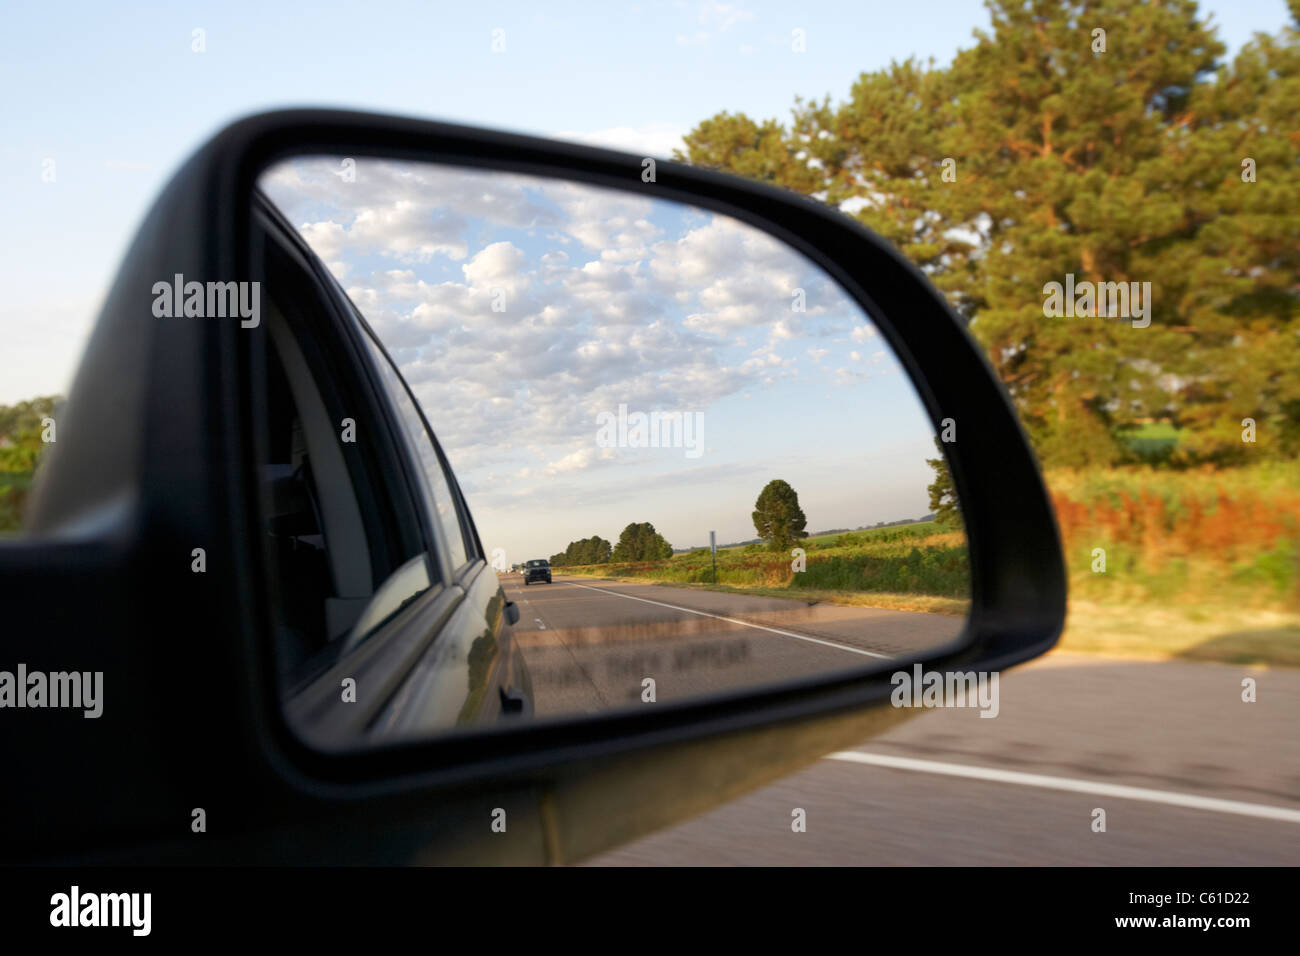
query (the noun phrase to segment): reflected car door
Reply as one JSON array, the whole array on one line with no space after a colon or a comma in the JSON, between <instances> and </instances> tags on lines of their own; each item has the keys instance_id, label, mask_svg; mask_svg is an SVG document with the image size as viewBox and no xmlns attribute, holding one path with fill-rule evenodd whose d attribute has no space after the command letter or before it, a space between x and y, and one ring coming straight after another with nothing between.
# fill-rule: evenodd
<instances>
[{"instance_id":1,"label":"reflected car door","mask_svg":"<svg viewBox=\"0 0 1300 956\"><path fill-rule=\"evenodd\" d=\"M424 511L437 541L444 576L465 597L440 629L436 639L379 716L376 731L403 735L451 726L531 715L533 711L532 689L525 662L512 629L518 611L508 599L494 569L487 562L470 513L456 479L416 399L372 329L335 282L334 293L343 297L367 344L367 350L395 418L400 422L410 465L421 484Z\"/></svg>"}]
</instances>

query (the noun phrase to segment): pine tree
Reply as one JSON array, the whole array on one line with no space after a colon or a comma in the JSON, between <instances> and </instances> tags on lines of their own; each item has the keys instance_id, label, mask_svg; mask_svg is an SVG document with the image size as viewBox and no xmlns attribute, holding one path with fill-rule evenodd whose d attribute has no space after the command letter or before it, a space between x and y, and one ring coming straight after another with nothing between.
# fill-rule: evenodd
<instances>
[{"instance_id":1,"label":"pine tree","mask_svg":"<svg viewBox=\"0 0 1300 956\"><path fill-rule=\"evenodd\" d=\"M931 278L969 324L1011 394L1041 458L1055 465L1115 464L1132 460L1126 436L1149 422L1169 422L1183 431L1173 462L1235 462L1249 456L1292 456L1300 452L1300 136L1300 36L1292 28L1250 42L1229 66L1218 63L1225 49L1192 0L1083 2L988 0L993 25L943 68L908 61L859 77L843 104L796 102L790 128L723 112L686 136L688 160L820 196L891 240ZM1044 290L1069 275L1081 283L1150 283L1149 326L1131 301L1128 315L1048 316ZM1262 433L1257 447L1241 442L1241 420L1250 417ZM1242 166L1254 163L1254 183Z\"/></svg>"}]
</instances>

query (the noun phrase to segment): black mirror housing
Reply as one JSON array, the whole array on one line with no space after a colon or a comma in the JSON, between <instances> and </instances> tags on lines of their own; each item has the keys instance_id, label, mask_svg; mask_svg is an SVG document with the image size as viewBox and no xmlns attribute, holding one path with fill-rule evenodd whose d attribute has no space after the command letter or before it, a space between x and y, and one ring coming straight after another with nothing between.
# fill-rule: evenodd
<instances>
[{"instance_id":1,"label":"black mirror housing","mask_svg":"<svg viewBox=\"0 0 1300 956\"><path fill-rule=\"evenodd\" d=\"M33 497L30 538L0 547L0 600L18 613L8 630L13 659L39 669L104 670L108 704L99 720L24 718L0 745L0 761L32 785L6 793L5 858L66 858L93 844L106 859L119 859L117 846L148 841L158 859L248 860L269 851L278 861L303 860L287 841L263 849L239 836L291 820L306 833L351 832L337 850L386 861L407 857L392 841L363 839L385 826L418 830L426 844L453 847L431 858L458 859L469 839L424 826L433 804L472 815L487 785L561 819L590 799L582 787L648 773L699 765L703 741L728 740L738 759L765 734L783 727L792 767L810 747L833 745L831 728L862 732L850 716L888 701L892 664L870 664L856 672L636 712L522 724L355 754L326 755L304 746L286 727L276 693L256 524L257 486L248 442L250 337L264 332L236 321L159 318L151 311L155 283L180 275L202 281L258 281L252 214L256 177L278 159L324 154L417 160L552 177L677 200L739 218L797 249L832 276L872 318L910 376L938 433L951 418L958 438L945 446L969 537L971 613L959 644L919 663L927 670L1002 670L1050 649L1065 623L1066 573L1050 499L1010 401L976 343L930 282L885 241L823 204L762 185L676 163L657 161L654 182L643 181L643 156L447 124L342 111L298 110L255 115L221 130L177 173L144 222L104 307L70 395L57 446L43 465ZM549 860L584 855L655 821L653 813L569 841L544 834L537 842ZM88 800L74 770L50 779L38 754L51 752L116 784ZM187 823L195 807L204 807L231 837L194 848ZM194 549L204 551L206 571L192 571ZM744 785L744 771L731 762L734 786ZM779 771L753 770L755 781Z\"/></svg>"}]
</instances>

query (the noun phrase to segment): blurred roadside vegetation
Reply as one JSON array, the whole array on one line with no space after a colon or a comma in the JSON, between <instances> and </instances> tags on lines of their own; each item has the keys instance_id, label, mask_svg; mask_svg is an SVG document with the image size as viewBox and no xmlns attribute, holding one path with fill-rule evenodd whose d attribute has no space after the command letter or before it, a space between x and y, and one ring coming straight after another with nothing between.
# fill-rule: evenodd
<instances>
[{"instance_id":1,"label":"blurred roadside vegetation","mask_svg":"<svg viewBox=\"0 0 1300 956\"><path fill-rule=\"evenodd\" d=\"M1180 470L1147 467L1049 470L1046 474L1062 535L1070 577L1069 619L1061 647L1065 649L1147 659L1178 657L1242 664L1300 666L1300 461L1275 461L1228 469L1209 467ZM1097 561L1097 549L1104 551L1104 571Z\"/></svg>"},{"instance_id":2,"label":"blurred roadside vegetation","mask_svg":"<svg viewBox=\"0 0 1300 956\"><path fill-rule=\"evenodd\" d=\"M15 534L21 527L31 484L42 453L48 445L42 440L42 419L55 417L55 412L62 399L56 395L19 402L11 406L0 405L0 536Z\"/></svg>"}]
</instances>

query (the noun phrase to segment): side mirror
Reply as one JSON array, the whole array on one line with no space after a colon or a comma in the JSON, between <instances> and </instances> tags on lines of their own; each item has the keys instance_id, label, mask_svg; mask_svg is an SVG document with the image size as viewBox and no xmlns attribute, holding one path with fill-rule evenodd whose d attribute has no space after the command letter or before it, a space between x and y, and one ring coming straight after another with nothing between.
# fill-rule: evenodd
<instances>
[{"instance_id":1,"label":"side mirror","mask_svg":"<svg viewBox=\"0 0 1300 956\"><path fill-rule=\"evenodd\" d=\"M905 715L890 705L894 673L998 672L1050 649L1064 625L1066 576L1053 513L1040 474L1007 396L963 325L925 277L883 240L824 205L764 186L683 165L565 143L436 123L348 112L289 111L253 116L221 131L181 169L151 211L118 276L76 379L55 447L33 492L30 537L0 547L0 601L13 610L9 656L33 670L102 671L107 701L98 721L56 720L30 709L0 745L0 761L29 782L4 822L5 856L47 858L60 846L147 846L154 859L255 859L269 851L251 835L287 820L306 820L302 854L313 859L565 859L578 858L742 791ZM371 732L381 713L408 720L412 710L341 711L336 671L295 672L284 665L265 548L267 491L296 496L293 470L266 473L260 385L272 361L271 312L232 305L223 317L157 311L158 286L193 278L207 286L260 289L267 280L268 238L258 199L259 178L278 164L318 156L433 164L565 182L684 204L740 221L793 250L820 269L873 323L911 382L935 433L956 432L944 448L964 520L970 571L970 610L957 637L917 655L856 661L843 669L637 708L476 725L439 736L379 739L371 747L321 745ZM370 652L356 621L375 604L375 568L409 556L417 517L397 514L379 546L335 566L324 640L360 654L404 654L413 676L426 649L413 623L402 640ZM299 340L305 361L324 371L326 404L374 379L348 366L367 351L319 260L306 245L282 252L310 280L296 300L315 324ZM484 812L484 794L546 812L534 842L480 842L462 822ZM232 839L194 849L185 824L197 799L219 809ZM100 805L82 807L72 770L51 776L41 753L60 753L62 766L122 783ZM428 615L454 611L454 590L474 587L458 561L428 575L446 586L428 601ZM314 504L285 509L283 527L316 508L321 525L365 527L363 519ZM306 735L286 716L285 691L315 681L290 710L328 729ZM502 714L530 712L519 686L501 682ZM590 801L618 798L626 812L591 824ZM395 616L421 588L404 579L383 613ZM501 592L494 606L505 627L519 624L520 607ZM462 508L459 519L474 567L474 519ZM394 449L405 440L376 420L377 440ZM412 684L397 682L378 691L392 703ZM459 508L464 497L452 475L443 494Z\"/></svg>"}]
</instances>

